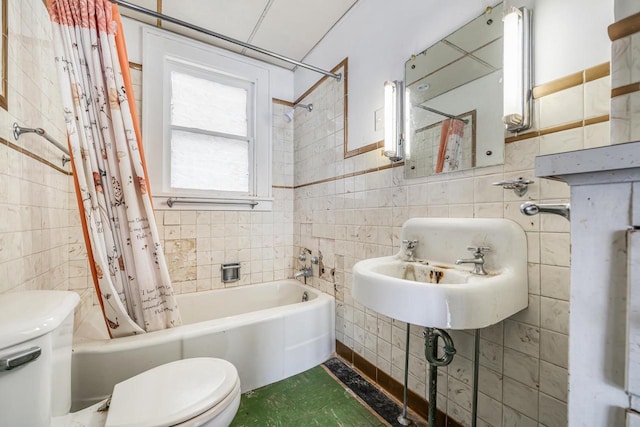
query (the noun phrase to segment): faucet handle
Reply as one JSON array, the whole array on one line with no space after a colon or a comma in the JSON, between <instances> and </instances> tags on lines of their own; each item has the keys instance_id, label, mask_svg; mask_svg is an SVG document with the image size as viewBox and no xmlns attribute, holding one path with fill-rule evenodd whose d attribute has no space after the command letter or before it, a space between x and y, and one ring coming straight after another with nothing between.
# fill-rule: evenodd
<instances>
[{"instance_id":1,"label":"faucet handle","mask_svg":"<svg viewBox=\"0 0 640 427\"><path fill-rule=\"evenodd\" d=\"M466 248L469 249L467 250L474 252L474 255L480 256L484 256L485 252L487 252L491 251L491 248L486 246L481 246L473 247L475 246L471 246Z\"/></svg>"},{"instance_id":2,"label":"faucet handle","mask_svg":"<svg viewBox=\"0 0 640 427\"><path fill-rule=\"evenodd\" d=\"M312 253L310 249L306 248L302 247L298 256L298 260L302 262L305 262L307 257L307 254L311 254Z\"/></svg>"},{"instance_id":3,"label":"faucet handle","mask_svg":"<svg viewBox=\"0 0 640 427\"><path fill-rule=\"evenodd\" d=\"M401 241L405 246L406 244L407 249L414 249L416 246L418 242L418 240L405 240L407 239Z\"/></svg>"}]
</instances>

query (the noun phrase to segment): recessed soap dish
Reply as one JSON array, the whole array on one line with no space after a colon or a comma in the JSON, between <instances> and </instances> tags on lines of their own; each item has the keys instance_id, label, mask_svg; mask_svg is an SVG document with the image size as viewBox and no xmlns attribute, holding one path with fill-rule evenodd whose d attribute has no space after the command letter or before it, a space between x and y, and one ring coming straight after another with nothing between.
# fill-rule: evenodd
<instances>
[{"instance_id":1,"label":"recessed soap dish","mask_svg":"<svg viewBox=\"0 0 640 427\"><path fill-rule=\"evenodd\" d=\"M240 263L229 263L227 264L221 264L221 270L222 282L225 283L234 282L240 280Z\"/></svg>"}]
</instances>

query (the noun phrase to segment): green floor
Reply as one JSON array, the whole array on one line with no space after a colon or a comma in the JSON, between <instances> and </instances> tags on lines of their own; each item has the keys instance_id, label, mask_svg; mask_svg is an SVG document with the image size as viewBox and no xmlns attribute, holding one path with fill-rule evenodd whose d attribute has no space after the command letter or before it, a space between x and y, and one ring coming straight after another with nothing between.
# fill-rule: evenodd
<instances>
[{"instance_id":1,"label":"green floor","mask_svg":"<svg viewBox=\"0 0 640 427\"><path fill-rule=\"evenodd\" d=\"M383 426L387 425L382 422L357 400L336 380L320 366L287 379L247 393L242 395L240 407L231 427L266 427L271 426L286 427L309 426L333 426L356 427Z\"/></svg>"}]
</instances>

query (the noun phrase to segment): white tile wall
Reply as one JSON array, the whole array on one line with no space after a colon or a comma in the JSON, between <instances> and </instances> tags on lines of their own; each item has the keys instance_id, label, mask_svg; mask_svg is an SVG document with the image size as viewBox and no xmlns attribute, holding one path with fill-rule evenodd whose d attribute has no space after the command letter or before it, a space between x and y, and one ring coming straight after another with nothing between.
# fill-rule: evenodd
<instances>
[{"instance_id":1,"label":"white tile wall","mask_svg":"<svg viewBox=\"0 0 640 427\"><path fill-rule=\"evenodd\" d=\"M637 91L611 98L611 143L622 143L640 140L640 92ZM619 88L627 85L640 83L640 33L636 33L612 42L612 88Z\"/></svg>"},{"instance_id":2,"label":"white tile wall","mask_svg":"<svg viewBox=\"0 0 640 427\"><path fill-rule=\"evenodd\" d=\"M314 111L296 117L294 133L295 160L294 235L295 253L302 246L326 257L325 266L335 268L334 282L314 278L314 286L337 296L336 335L339 340L401 382L404 368L404 324L391 320L391 338L388 332L388 319L358 304L350 295L352 265L360 259L392 254L399 250L399 231L404 220L416 216L506 217L515 221L527 231L529 254L529 307L506 321L482 331L480 369L480 416L482 425L505 426L566 425L570 244L568 223L562 218L523 217L518 210L521 201L564 202L570 199L566 184L534 178L534 159L537 155L608 144L608 121L506 144L505 165L416 179L405 179L401 167L347 177L341 175L383 166L389 163L378 150L346 159L338 155L342 149L342 117L334 107L342 92L342 83L327 80L301 102L314 102ZM536 101L535 123L550 127L607 115L610 81L608 76L554 94ZM439 371L439 407L465 425L470 425L470 400L472 352L472 334L451 330L458 352L453 364ZM415 325L412 329L409 380L411 390L426 398L428 366L424 361L420 328ZM528 194L523 199L490 183L518 177L535 179ZM319 180L332 178L330 182L306 185ZM308 123L325 128L310 131ZM370 327L377 316L378 327Z\"/></svg>"},{"instance_id":3,"label":"white tile wall","mask_svg":"<svg viewBox=\"0 0 640 427\"><path fill-rule=\"evenodd\" d=\"M176 293L186 293L272 281L292 277L294 265L293 260L293 123L286 121L284 114L290 107L274 102L272 106L272 118L273 174L272 178L274 203L272 212L198 211L187 211L176 209L155 212L174 288ZM224 284L221 280L221 264L234 262L241 263L241 281ZM141 90L142 71L130 69L135 90ZM136 94L137 107L140 112L141 96ZM330 231L324 227L325 233Z\"/></svg>"},{"instance_id":4,"label":"white tile wall","mask_svg":"<svg viewBox=\"0 0 640 427\"><path fill-rule=\"evenodd\" d=\"M324 275L315 267L313 285L337 297L336 333L339 340L401 382L403 373L405 325L367 309L351 298L351 268L358 259L392 254L399 249L399 229L406 219L416 216L508 217L526 229L529 243L530 308L482 332L480 370L480 417L484 425L566 425L569 267L570 255L568 228L560 220L520 217L516 211L521 200L566 201L570 195L566 185L551 181L537 181L523 200L490 184L511 177L533 178L533 158L540 154L607 144L608 122L507 144L505 165L406 181L401 167L364 174L347 175L388 164L378 150L344 160L343 82L327 80L302 101L315 104L312 112L297 108L294 123L284 121L285 105L273 103L273 186L274 200L274 212L159 211L157 215L177 292L195 292L220 287L220 263L241 261L243 277L239 285L290 277L299 266L294 257L302 246L322 255ZM0 144L0 271L0 291L37 288L75 289L87 300L91 287L71 179ZM0 136L11 141L9 126L15 119L26 125L43 126L59 140L65 140L54 75L47 13L39 0L10 2L9 22L21 22L10 29L9 112L0 111ZM537 102L535 122L550 126L607 114L606 93L611 86L607 77L559 93ZM440 406L458 421L470 425L470 382L473 338L467 331L453 331L458 354L453 365L439 371ZM426 398L428 366L424 361L420 328L413 326L411 335L410 388ZM55 159L59 154L36 139L23 138L19 144L47 158ZM140 73L132 70L138 103L141 97ZM633 109L635 104L628 100L624 108ZM329 178L329 182L301 186Z\"/></svg>"},{"instance_id":5,"label":"white tile wall","mask_svg":"<svg viewBox=\"0 0 640 427\"><path fill-rule=\"evenodd\" d=\"M5 145L0 143L0 292L41 289L74 290L82 296L82 304L76 315L76 321L83 317L83 309L91 306L91 293L86 257L71 177L61 173ZM56 74L48 14L41 0L8 1L8 110L0 110L0 137L59 166L61 153L45 140L32 134L22 135L17 143L12 136L11 125L15 122L27 127L42 127L58 141L65 141L64 124Z\"/></svg>"}]
</instances>

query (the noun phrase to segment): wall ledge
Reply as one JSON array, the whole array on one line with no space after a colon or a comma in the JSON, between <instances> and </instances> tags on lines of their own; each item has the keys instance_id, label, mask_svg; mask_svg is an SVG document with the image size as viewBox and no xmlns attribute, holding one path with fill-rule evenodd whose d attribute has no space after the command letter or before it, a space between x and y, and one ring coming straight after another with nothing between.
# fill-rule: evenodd
<instances>
[{"instance_id":1,"label":"wall ledge","mask_svg":"<svg viewBox=\"0 0 640 427\"><path fill-rule=\"evenodd\" d=\"M535 157L535 168L536 176L563 181L571 185L582 185L619 182L628 182L640 180L640 141L636 141L602 147Z\"/></svg>"}]
</instances>

